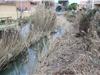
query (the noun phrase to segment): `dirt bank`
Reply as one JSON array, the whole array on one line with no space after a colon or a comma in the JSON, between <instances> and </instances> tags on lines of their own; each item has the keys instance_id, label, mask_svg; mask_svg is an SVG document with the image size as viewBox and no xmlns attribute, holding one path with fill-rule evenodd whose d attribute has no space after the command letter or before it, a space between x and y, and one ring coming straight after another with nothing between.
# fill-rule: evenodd
<instances>
[{"instance_id":1,"label":"dirt bank","mask_svg":"<svg viewBox=\"0 0 100 75\"><path fill-rule=\"evenodd\" d=\"M99 67L100 65L97 63L92 62L92 58L87 50L87 45L85 41L84 43L84 39L82 37L78 38L75 37L76 32L77 33L75 28L74 28L73 24L72 24L67 21L65 21L65 18L61 16L62 17L58 17L61 19L58 19L58 24L59 24L63 23L62 24L61 26L65 28L65 34L61 37L57 39L51 43L50 48L48 54L44 56L44 57L39 60L38 66L36 71L34 75L100 75L100 67ZM95 61L97 62L97 58Z\"/></svg>"}]
</instances>

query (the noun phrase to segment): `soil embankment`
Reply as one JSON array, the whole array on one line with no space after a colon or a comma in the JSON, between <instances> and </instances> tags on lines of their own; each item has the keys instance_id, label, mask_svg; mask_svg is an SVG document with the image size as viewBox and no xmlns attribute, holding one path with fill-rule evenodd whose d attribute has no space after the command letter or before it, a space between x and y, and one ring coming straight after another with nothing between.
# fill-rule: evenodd
<instances>
[{"instance_id":1,"label":"soil embankment","mask_svg":"<svg viewBox=\"0 0 100 75\"><path fill-rule=\"evenodd\" d=\"M92 53L87 51L88 48L87 43L89 43L85 38L85 42L83 38L83 37L76 38L75 35L77 33L75 28L72 24L65 20L65 18L61 16L61 18L60 16L57 23L62 27L64 27L65 31L64 35L61 37L57 39L51 43L49 51L47 55L41 59L40 60L38 64L38 66L35 74L32 75L98 75L100 74L100 70L99 66L96 65L100 65L92 62L93 59L95 59L91 57L89 53Z\"/></svg>"}]
</instances>

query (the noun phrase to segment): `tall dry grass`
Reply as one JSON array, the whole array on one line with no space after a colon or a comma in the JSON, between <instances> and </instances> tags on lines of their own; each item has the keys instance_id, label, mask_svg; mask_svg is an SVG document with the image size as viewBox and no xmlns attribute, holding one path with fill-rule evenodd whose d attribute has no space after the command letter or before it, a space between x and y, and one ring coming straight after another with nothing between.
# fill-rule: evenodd
<instances>
[{"instance_id":1,"label":"tall dry grass","mask_svg":"<svg viewBox=\"0 0 100 75\"><path fill-rule=\"evenodd\" d=\"M3 65L8 64L6 63L12 60L21 52L22 52L25 47L25 45L20 38L19 33L17 30L9 29L6 30L2 32L2 37L0 39L0 70L5 66Z\"/></svg>"},{"instance_id":2,"label":"tall dry grass","mask_svg":"<svg viewBox=\"0 0 100 75\"><path fill-rule=\"evenodd\" d=\"M14 28L16 29L8 29L1 31L2 37L1 35L0 42L0 71L4 66L4 65L8 63L8 62L12 60L24 50L24 48L26 48L30 46L30 44L35 43L33 42L39 40L41 36L47 35L53 28L55 24L56 18L55 14L51 11L53 10L45 9L45 7L39 5L38 7L37 5L37 9L36 13L29 17L28 18L26 21L30 24L30 31L27 39L23 41L23 37L20 36L20 31L21 29L25 24L23 25L23 22L22 25L23 26L18 27L21 28L19 29Z\"/></svg>"},{"instance_id":3,"label":"tall dry grass","mask_svg":"<svg viewBox=\"0 0 100 75\"><path fill-rule=\"evenodd\" d=\"M100 58L99 60L100 54L100 37L99 39L97 32L98 34L98 27L99 27L98 23L100 20L100 19L98 16L97 18L97 10L91 10L89 11L82 16L81 17L80 21L79 22L79 31L81 35L84 31L84 36L82 36L83 40L82 39L83 42L86 46L85 50L84 48L85 52L84 50L85 53L83 58L81 56L81 59L85 59L85 60L79 62L78 60L77 64L74 63L76 67L72 67L74 68L78 68L77 69L79 68L80 70L75 70L77 71L76 72L80 71L78 72L81 74L83 73L84 75L88 74L89 75L93 75L100 74L99 70L100 62ZM85 70L81 70L82 69L80 68L86 68ZM80 65L84 65L81 67L80 67ZM79 64L79 66L76 65ZM93 67L92 68L92 69L89 68ZM89 72L87 71L90 70ZM81 71L82 71L82 73L80 72ZM98 15L99 16L99 13Z\"/></svg>"},{"instance_id":4,"label":"tall dry grass","mask_svg":"<svg viewBox=\"0 0 100 75\"><path fill-rule=\"evenodd\" d=\"M46 9L44 5L38 5L36 9L38 10L34 13L36 14L32 14L30 17L31 25L31 30L29 38L32 38L31 41L35 39L39 39L40 36L44 36L47 35L54 29L56 21L56 16L54 12L53 13L52 9Z\"/></svg>"},{"instance_id":5,"label":"tall dry grass","mask_svg":"<svg viewBox=\"0 0 100 75\"><path fill-rule=\"evenodd\" d=\"M54 26L56 18L56 16L52 10L48 9L47 9L43 6L41 5L36 8L37 9L36 13L31 16L32 18L31 17L32 22L34 25L33 26L34 30L42 32L46 32L51 30Z\"/></svg>"}]
</instances>

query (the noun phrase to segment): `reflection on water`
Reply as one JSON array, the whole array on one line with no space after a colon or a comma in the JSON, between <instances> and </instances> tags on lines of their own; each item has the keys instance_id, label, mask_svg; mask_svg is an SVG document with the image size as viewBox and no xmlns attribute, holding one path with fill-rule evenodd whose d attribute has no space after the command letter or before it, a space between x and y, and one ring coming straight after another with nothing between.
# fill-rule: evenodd
<instances>
[{"instance_id":1,"label":"reflection on water","mask_svg":"<svg viewBox=\"0 0 100 75\"><path fill-rule=\"evenodd\" d=\"M9 64L8 68L5 70L1 72L0 71L0 75L32 75L36 66L36 65L38 61L38 56L39 50L41 53L41 50L47 50L47 46L48 48L47 44L48 40L47 36L43 36L45 37L39 38L41 39L35 42L35 43L30 46L31 47L25 50L27 52L20 54L22 55L19 55L15 61L16 62L11 62L11 64Z\"/></svg>"},{"instance_id":2,"label":"reflection on water","mask_svg":"<svg viewBox=\"0 0 100 75\"><path fill-rule=\"evenodd\" d=\"M39 53L43 52L40 50L44 50L45 54L48 50L48 45L49 47L48 42L49 38L48 40L47 36L43 36L45 37L40 38L40 40L39 40L30 46L30 48L26 49L26 53L22 53L24 54L18 56L16 60L10 64L9 64L8 68L1 72L0 71L0 75L32 75L36 66L36 65L38 61L38 53ZM57 38L62 36L63 34L64 36L64 32L65 32L63 28L58 28L56 32L53 36L53 40L55 40ZM26 31L27 33L27 30Z\"/></svg>"},{"instance_id":3,"label":"reflection on water","mask_svg":"<svg viewBox=\"0 0 100 75\"><path fill-rule=\"evenodd\" d=\"M22 37L22 41L23 39L24 41L28 38L30 30L30 23L29 23L25 25L21 28L20 32L20 36Z\"/></svg>"},{"instance_id":4,"label":"reflection on water","mask_svg":"<svg viewBox=\"0 0 100 75\"><path fill-rule=\"evenodd\" d=\"M23 56L21 57L20 55L20 59L16 59L16 62L14 62L11 64L10 64L9 68L4 71L0 72L0 75L28 75L32 74L34 68L37 61L37 52L30 48L28 49L27 50L28 53L24 60ZM27 60L26 61L26 59L27 59Z\"/></svg>"},{"instance_id":5,"label":"reflection on water","mask_svg":"<svg viewBox=\"0 0 100 75\"><path fill-rule=\"evenodd\" d=\"M60 27L55 31L57 33L53 35L53 41L58 38L62 37L63 36L65 32L64 28Z\"/></svg>"}]
</instances>

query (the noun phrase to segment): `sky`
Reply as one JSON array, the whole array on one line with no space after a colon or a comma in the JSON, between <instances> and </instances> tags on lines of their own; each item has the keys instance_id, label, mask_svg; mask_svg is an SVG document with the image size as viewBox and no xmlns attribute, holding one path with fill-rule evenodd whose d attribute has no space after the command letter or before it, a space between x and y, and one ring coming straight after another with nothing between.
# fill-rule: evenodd
<instances>
[{"instance_id":1,"label":"sky","mask_svg":"<svg viewBox=\"0 0 100 75\"><path fill-rule=\"evenodd\" d=\"M81 0L69 0L69 4L74 3L79 3L79 1L83 1ZM4 0L7 1L21 1L19 0ZM57 0L53 0L57 3L59 1ZM41 1L39 0L32 0L35 1ZM28 1L26 0L20 0L23 1ZM0 0L0 1L4 1L2 0ZM85 1L87 0L84 0Z\"/></svg>"},{"instance_id":2,"label":"sky","mask_svg":"<svg viewBox=\"0 0 100 75\"><path fill-rule=\"evenodd\" d=\"M69 0L70 5L72 3L79 3L80 0ZM55 0L56 3L58 0Z\"/></svg>"}]
</instances>

